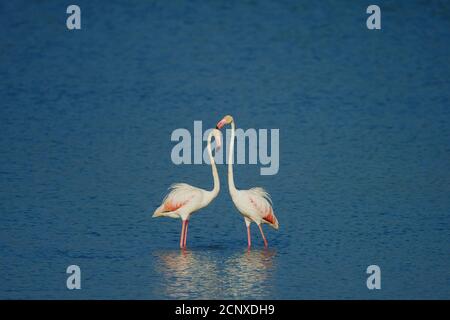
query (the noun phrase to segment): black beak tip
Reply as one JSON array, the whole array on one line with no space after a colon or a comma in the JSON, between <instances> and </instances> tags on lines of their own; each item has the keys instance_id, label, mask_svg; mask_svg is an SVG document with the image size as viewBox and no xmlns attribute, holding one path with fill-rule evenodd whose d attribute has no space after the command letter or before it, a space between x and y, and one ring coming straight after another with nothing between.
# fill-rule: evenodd
<instances>
[{"instance_id":1,"label":"black beak tip","mask_svg":"<svg viewBox=\"0 0 450 320\"><path fill-rule=\"evenodd\" d=\"M220 129L219 128L216 124L216 129Z\"/></svg>"}]
</instances>

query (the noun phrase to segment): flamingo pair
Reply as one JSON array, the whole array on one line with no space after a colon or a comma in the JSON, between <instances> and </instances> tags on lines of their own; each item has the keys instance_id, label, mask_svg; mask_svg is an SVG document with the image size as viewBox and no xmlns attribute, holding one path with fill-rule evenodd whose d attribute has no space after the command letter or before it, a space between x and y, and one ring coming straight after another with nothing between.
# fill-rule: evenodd
<instances>
[{"instance_id":1,"label":"flamingo pair","mask_svg":"<svg viewBox=\"0 0 450 320\"><path fill-rule=\"evenodd\" d=\"M269 195L263 188L255 187L248 190L238 190L235 186L233 172L234 147L235 133L235 123L232 116L228 115L219 121L215 129L210 132L207 139L207 151L211 163L214 186L211 191L204 190L184 183L173 184L169 193L164 199L161 205L154 212L153 217L159 217L164 216L174 218L180 218L182 221L182 226L180 238L180 249L186 248L188 227L190 216L195 212L209 205L218 194L220 190L220 184L219 177L214 159L211 149L211 141L213 136L215 140L217 151L221 146L221 134L219 130L226 125L231 124L231 138L228 155L228 184L229 190L233 203L244 218L247 230L247 237L248 247L250 250L251 244L250 226L252 222L257 224L263 239L265 248L269 245L262 229L262 224L268 224L277 230L279 226L278 221L273 211L271 200Z\"/></svg>"}]
</instances>

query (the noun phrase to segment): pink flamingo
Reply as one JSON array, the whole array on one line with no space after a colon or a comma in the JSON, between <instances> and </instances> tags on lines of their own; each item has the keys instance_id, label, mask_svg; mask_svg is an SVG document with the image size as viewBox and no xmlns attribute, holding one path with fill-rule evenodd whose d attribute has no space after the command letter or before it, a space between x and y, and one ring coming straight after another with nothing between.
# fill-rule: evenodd
<instances>
[{"instance_id":1,"label":"pink flamingo","mask_svg":"<svg viewBox=\"0 0 450 320\"><path fill-rule=\"evenodd\" d=\"M263 188L255 187L248 190L239 190L235 187L233 173L234 146L235 134L235 125L233 117L227 114L217 125L216 128L220 129L227 124L231 124L232 129L228 157L228 182L229 190L232 200L239 212L243 215L247 229L248 249L251 245L250 226L251 222L255 222L258 226L264 242L265 247L267 247L268 243L262 229L261 224L266 223L278 230L279 226L278 221L273 211L272 204L270 196Z\"/></svg>"},{"instance_id":2,"label":"pink flamingo","mask_svg":"<svg viewBox=\"0 0 450 320\"><path fill-rule=\"evenodd\" d=\"M185 183L178 183L174 184L169 188L171 191L164 199L161 205L154 212L153 217L163 217L180 218L182 221L182 226L180 238L180 249L186 248L186 241L189 221L191 214L209 205L218 194L220 190L220 182L216 166L211 149L211 140L213 135L216 142L216 150L219 150L221 145L221 134L219 130L213 129L209 134L207 140L207 149L212 168L213 181L214 185L213 189L210 191L195 187Z\"/></svg>"}]
</instances>

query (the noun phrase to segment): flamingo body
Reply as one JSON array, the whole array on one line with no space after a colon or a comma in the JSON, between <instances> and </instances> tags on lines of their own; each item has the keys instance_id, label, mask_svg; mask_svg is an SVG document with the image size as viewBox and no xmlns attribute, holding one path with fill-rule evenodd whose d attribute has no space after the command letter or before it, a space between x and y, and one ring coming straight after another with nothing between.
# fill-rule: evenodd
<instances>
[{"instance_id":1,"label":"flamingo body","mask_svg":"<svg viewBox=\"0 0 450 320\"><path fill-rule=\"evenodd\" d=\"M180 218L185 220L189 219L190 215L208 205L214 199L212 192L195 187L185 183L178 183L173 185L169 188L170 192L164 199L162 204L155 211L153 217L164 216L175 218Z\"/></svg>"},{"instance_id":2,"label":"flamingo body","mask_svg":"<svg viewBox=\"0 0 450 320\"><path fill-rule=\"evenodd\" d=\"M257 224L263 239L265 247L267 247L268 243L265 237L261 224L268 224L278 231L279 226L278 221L273 210L271 200L269 194L262 188L256 187L246 190L238 190L235 186L234 182L233 167L235 131L235 125L233 117L227 114L217 125L216 128L220 129L227 124L231 124L231 137L228 156L228 184L229 190L232 200L239 212L243 215L247 229L248 248L252 247L251 246L250 226L253 221Z\"/></svg>"},{"instance_id":3,"label":"flamingo body","mask_svg":"<svg viewBox=\"0 0 450 320\"><path fill-rule=\"evenodd\" d=\"M220 183L217 170L211 150L211 140L213 135L215 139L217 148L219 150L221 143L221 132L215 129L208 135L208 141L207 148L212 168L212 170L214 185L213 189L210 191L195 187L185 183L177 183L172 185L169 189L170 191L163 200L161 205L154 211L153 217L161 217L180 218L182 221L182 228L180 238L180 248L186 248L187 233L189 221L190 218L193 213L207 206L218 194L220 190Z\"/></svg>"},{"instance_id":4,"label":"flamingo body","mask_svg":"<svg viewBox=\"0 0 450 320\"><path fill-rule=\"evenodd\" d=\"M249 219L259 225L263 223L268 224L277 230L279 228L278 221L274 213L271 203L270 197L267 192L263 189L259 187L255 187L248 190L237 190L236 194L232 198L235 205L238 210L245 218Z\"/></svg>"}]
</instances>

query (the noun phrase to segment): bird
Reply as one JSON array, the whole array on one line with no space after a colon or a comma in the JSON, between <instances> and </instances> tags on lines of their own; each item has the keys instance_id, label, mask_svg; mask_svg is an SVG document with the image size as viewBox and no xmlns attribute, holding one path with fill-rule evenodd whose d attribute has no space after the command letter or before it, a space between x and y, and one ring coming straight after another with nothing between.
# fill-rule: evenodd
<instances>
[{"instance_id":1,"label":"bird","mask_svg":"<svg viewBox=\"0 0 450 320\"><path fill-rule=\"evenodd\" d=\"M212 169L213 181L213 189L210 191L195 187L185 183L173 183L169 189L170 191L163 200L161 205L154 211L153 217L161 217L180 218L182 221L182 225L180 239L180 249L185 249L186 247L189 219L193 213L209 205L217 196L220 190L220 182L218 173L214 159L212 155L211 142L212 137L214 137L216 144L216 151L220 150L222 136L220 131L216 129L212 129L207 138L207 149Z\"/></svg>"},{"instance_id":2,"label":"bird","mask_svg":"<svg viewBox=\"0 0 450 320\"><path fill-rule=\"evenodd\" d=\"M230 194L233 202L238 211L243 215L247 229L248 250L251 248L251 243L250 226L252 221L257 224L263 239L265 248L268 248L268 242L265 236L261 224L268 224L275 229L278 230L279 224L272 207L272 202L269 193L260 187L256 187L246 190L238 190L235 186L233 172L234 147L235 133L235 123L233 118L231 115L227 115L216 124L216 129L222 129L226 124L231 124L231 136L228 155L228 185Z\"/></svg>"}]
</instances>

